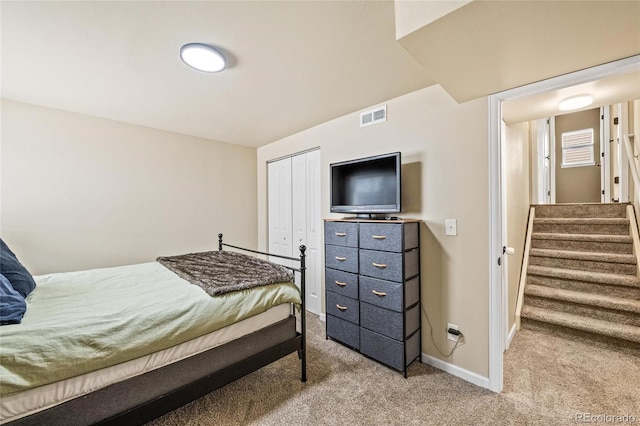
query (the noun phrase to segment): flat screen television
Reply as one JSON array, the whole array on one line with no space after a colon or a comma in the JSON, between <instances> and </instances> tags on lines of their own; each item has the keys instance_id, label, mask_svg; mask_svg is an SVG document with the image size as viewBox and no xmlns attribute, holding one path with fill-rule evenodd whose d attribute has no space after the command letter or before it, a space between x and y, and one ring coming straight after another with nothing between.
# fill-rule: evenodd
<instances>
[{"instance_id":1,"label":"flat screen television","mask_svg":"<svg viewBox=\"0 0 640 426\"><path fill-rule=\"evenodd\" d=\"M401 152L395 152L386 154L330 164L330 175L331 187L330 194L331 200L330 211L337 213L354 213L361 217L373 217L377 215L385 215L391 213L399 213L401 209Z\"/></svg>"}]
</instances>

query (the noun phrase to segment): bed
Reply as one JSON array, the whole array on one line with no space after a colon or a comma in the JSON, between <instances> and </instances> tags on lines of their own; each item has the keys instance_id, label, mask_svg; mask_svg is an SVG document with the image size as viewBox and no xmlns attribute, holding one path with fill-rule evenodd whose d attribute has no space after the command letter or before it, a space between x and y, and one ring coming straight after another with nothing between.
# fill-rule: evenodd
<instances>
[{"instance_id":1,"label":"bed","mask_svg":"<svg viewBox=\"0 0 640 426\"><path fill-rule=\"evenodd\" d=\"M21 323L0 327L0 424L33 425L141 424L183 405L289 354L297 352L300 359L301 381L306 382L305 291L305 246L300 246L300 257L287 257L243 248L224 243L219 233L218 251L208 255L250 262L244 252L283 259L296 266L286 266L290 271L286 281L248 284L235 274L242 273L250 266L234 266L233 282L244 287L221 292L216 279L207 287L189 282L200 278L200 272L178 256L142 264L36 277L37 286L27 297L27 310ZM294 283L293 274L299 274L300 289ZM181 268L171 265L179 257Z\"/></svg>"}]
</instances>

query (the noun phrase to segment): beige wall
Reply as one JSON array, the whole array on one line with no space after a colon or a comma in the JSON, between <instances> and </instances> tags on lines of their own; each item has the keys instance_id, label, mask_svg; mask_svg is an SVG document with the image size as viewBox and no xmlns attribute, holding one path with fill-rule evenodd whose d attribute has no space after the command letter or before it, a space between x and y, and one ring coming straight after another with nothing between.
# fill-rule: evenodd
<instances>
[{"instance_id":1,"label":"beige wall","mask_svg":"<svg viewBox=\"0 0 640 426\"><path fill-rule=\"evenodd\" d=\"M489 274L488 243L489 210L488 199L488 101L484 99L458 104L440 86L432 86L386 102L389 121L359 129L359 111L304 131L258 149L258 238L260 248L267 248L267 160L320 146L322 159L321 202L323 217L342 217L329 214L328 165L333 162L395 151L402 151L403 207L401 217L422 219L421 234L421 285L423 305L434 328L433 334L439 347L448 353L452 346L445 333L447 322L457 324L466 337L466 344L459 347L450 362L482 376L488 377L488 317ZM424 353L445 360L436 350L430 337L429 326L423 315L422 341ZM459 236L444 236L444 221L448 218L457 218Z\"/></svg>"},{"instance_id":2,"label":"beige wall","mask_svg":"<svg viewBox=\"0 0 640 426\"><path fill-rule=\"evenodd\" d=\"M1 196L0 224L2 236L33 274L111 266L155 260L156 256L217 248L217 232L224 232L233 243L256 247L256 151L252 149L26 104L2 100L1 159Z\"/></svg>"},{"instance_id":3,"label":"beige wall","mask_svg":"<svg viewBox=\"0 0 640 426\"><path fill-rule=\"evenodd\" d=\"M530 150L529 123L522 123L513 125L505 126L505 135L503 159L506 185L505 198L507 214L506 216L507 230L506 240L509 247L514 247L515 254L507 257L508 273L508 330L510 331L515 323L515 310L524 249L530 203L530 163L529 156Z\"/></svg>"},{"instance_id":4,"label":"beige wall","mask_svg":"<svg viewBox=\"0 0 640 426\"><path fill-rule=\"evenodd\" d=\"M601 184L600 167L592 166L562 168L562 133L575 130L594 128L594 162L599 163L600 141L600 115L599 108L557 116L555 117L556 189L556 203L571 203L600 202L601 198L600 193Z\"/></svg>"}]
</instances>

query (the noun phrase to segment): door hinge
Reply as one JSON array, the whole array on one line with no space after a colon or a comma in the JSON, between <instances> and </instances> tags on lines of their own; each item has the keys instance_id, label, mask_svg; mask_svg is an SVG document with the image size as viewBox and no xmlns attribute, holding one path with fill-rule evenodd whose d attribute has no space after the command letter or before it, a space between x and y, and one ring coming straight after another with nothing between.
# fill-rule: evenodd
<instances>
[{"instance_id":1,"label":"door hinge","mask_svg":"<svg viewBox=\"0 0 640 426\"><path fill-rule=\"evenodd\" d=\"M617 117L615 117L613 121L614 126L615 125L618 125L619 123L619 118Z\"/></svg>"},{"instance_id":2,"label":"door hinge","mask_svg":"<svg viewBox=\"0 0 640 426\"><path fill-rule=\"evenodd\" d=\"M605 195L605 190L602 190L601 193L603 195Z\"/></svg>"},{"instance_id":3,"label":"door hinge","mask_svg":"<svg viewBox=\"0 0 640 426\"><path fill-rule=\"evenodd\" d=\"M548 196L552 195L551 194L550 190L548 190L547 193Z\"/></svg>"},{"instance_id":4,"label":"door hinge","mask_svg":"<svg viewBox=\"0 0 640 426\"><path fill-rule=\"evenodd\" d=\"M499 257L498 260L498 265L501 266L501 257Z\"/></svg>"}]
</instances>

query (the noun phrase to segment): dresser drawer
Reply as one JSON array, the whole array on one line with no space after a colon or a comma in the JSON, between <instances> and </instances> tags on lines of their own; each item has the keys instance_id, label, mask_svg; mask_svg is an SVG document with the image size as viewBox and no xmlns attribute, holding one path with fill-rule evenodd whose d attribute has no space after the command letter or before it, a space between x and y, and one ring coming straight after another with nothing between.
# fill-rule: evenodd
<instances>
[{"instance_id":1,"label":"dresser drawer","mask_svg":"<svg viewBox=\"0 0 640 426\"><path fill-rule=\"evenodd\" d=\"M355 324L359 324L359 300L353 299L327 291L326 294L326 313L353 323Z\"/></svg>"},{"instance_id":2,"label":"dresser drawer","mask_svg":"<svg viewBox=\"0 0 640 426\"><path fill-rule=\"evenodd\" d=\"M325 234L325 244L352 247L358 247L358 223L336 222L325 222L325 226L324 230Z\"/></svg>"},{"instance_id":3,"label":"dresser drawer","mask_svg":"<svg viewBox=\"0 0 640 426\"><path fill-rule=\"evenodd\" d=\"M402 282L404 277L403 272L403 253L396 253L367 250L359 250L360 274L367 276L391 281Z\"/></svg>"},{"instance_id":4,"label":"dresser drawer","mask_svg":"<svg viewBox=\"0 0 640 426\"><path fill-rule=\"evenodd\" d=\"M359 231L359 247L363 249L377 250L393 252L403 252L403 224L365 223L361 223Z\"/></svg>"},{"instance_id":5,"label":"dresser drawer","mask_svg":"<svg viewBox=\"0 0 640 426\"><path fill-rule=\"evenodd\" d=\"M334 293L343 295L354 299L358 299L359 275L334 269L326 268L325 271L325 290L330 291Z\"/></svg>"},{"instance_id":6,"label":"dresser drawer","mask_svg":"<svg viewBox=\"0 0 640 426\"><path fill-rule=\"evenodd\" d=\"M420 355L420 340L419 332L414 333L406 342L400 342L363 328L360 328L360 349L361 353L366 355L398 370L402 370Z\"/></svg>"},{"instance_id":7,"label":"dresser drawer","mask_svg":"<svg viewBox=\"0 0 640 426\"><path fill-rule=\"evenodd\" d=\"M415 277L409 281L403 284L403 283L381 280L374 278L362 276L359 282L359 299L370 304L393 310L398 312L402 312L404 308L410 307L419 301L419 277Z\"/></svg>"},{"instance_id":8,"label":"dresser drawer","mask_svg":"<svg viewBox=\"0 0 640 426\"><path fill-rule=\"evenodd\" d=\"M360 274L380 279L399 282L415 276L419 273L419 250L415 249L404 253L396 253L367 250L359 250L359 264ZM403 262L403 255L404 257L404 265Z\"/></svg>"},{"instance_id":9,"label":"dresser drawer","mask_svg":"<svg viewBox=\"0 0 640 426\"><path fill-rule=\"evenodd\" d=\"M418 304L404 312L397 312L382 308L377 306L362 302L360 305L360 326L396 340L403 340L417 330L420 324L420 308ZM405 329L403 333L403 318L404 320Z\"/></svg>"},{"instance_id":10,"label":"dresser drawer","mask_svg":"<svg viewBox=\"0 0 640 426\"><path fill-rule=\"evenodd\" d=\"M360 349L360 328L354 324L331 315L327 315L326 320L327 336L339 341L356 349Z\"/></svg>"},{"instance_id":11,"label":"dresser drawer","mask_svg":"<svg viewBox=\"0 0 640 426\"><path fill-rule=\"evenodd\" d=\"M354 273L358 273L359 268L358 261L358 249L349 247L326 245L325 250L325 266L331 268Z\"/></svg>"},{"instance_id":12,"label":"dresser drawer","mask_svg":"<svg viewBox=\"0 0 640 426\"><path fill-rule=\"evenodd\" d=\"M359 247L363 249L377 250L395 252L400 252L418 247L419 243L418 229L419 223L400 224L396 223L361 223L359 230Z\"/></svg>"}]
</instances>

